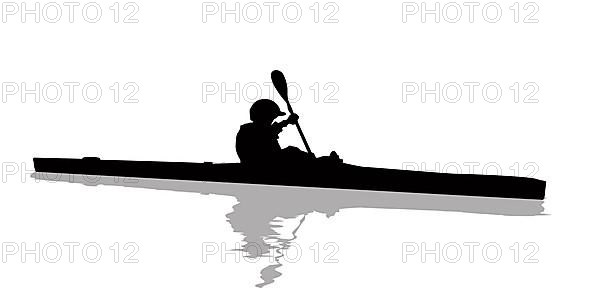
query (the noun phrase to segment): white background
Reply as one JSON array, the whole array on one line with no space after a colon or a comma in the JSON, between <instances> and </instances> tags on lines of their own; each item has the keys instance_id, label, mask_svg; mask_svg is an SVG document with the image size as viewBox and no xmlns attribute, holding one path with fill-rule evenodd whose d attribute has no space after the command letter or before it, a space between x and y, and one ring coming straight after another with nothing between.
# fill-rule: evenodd
<instances>
[{"instance_id":1,"label":"white background","mask_svg":"<svg viewBox=\"0 0 600 300\"><path fill-rule=\"evenodd\" d=\"M98 24L84 21L78 8L73 24L64 18L56 24L11 16L0 27L0 82L39 83L96 82L104 89L101 101L88 104L79 93L71 104L65 96L56 104L11 96L0 103L3 175L0 191L0 242L26 245L72 242L98 242L105 252L99 263L91 264L76 256L74 264L66 258L55 264L12 256L0 265L0 299L60 298L65 299L150 298L261 297L265 298L350 297L503 299L507 297L596 298L597 238L597 156L598 71L597 12L600 8L596 1L539 1L538 24L514 23L511 2L499 2L504 14L498 23L485 22L478 7L473 24L468 22L464 5L462 20L454 24L411 16L403 24L401 1L337 1L336 23L314 22L310 2L299 4L304 11L299 23L286 22L281 14L282 1L270 24L265 5L261 22L234 21L232 15L222 24L219 14L202 23L202 4L198 1L138 2L137 24L114 23L110 3L99 2L104 12ZM367 166L401 168L410 162L427 165L474 162L499 165L504 175L513 175L512 165L530 163L540 167L535 177L547 181L546 214L538 217L512 217L441 212L363 209L343 210L330 219L320 214L310 214L297 236L305 255L299 262L284 265L275 283L260 289L253 286L259 282L260 264L212 259L202 262L202 242L234 244L242 239L225 220L236 200L230 197L102 186L95 188L63 183L36 182L30 178L33 157L69 157L98 156L104 159L235 162L235 132L248 118L249 101L228 96L222 104L221 94L204 98L203 83L248 84L269 82L272 69L279 69L302 87L302 97L294 106L312 149L321 156L335 149L346 162ZM501 100L490 104L479 95L472 104L464 98L456 103L411 98L402 102L402 83L496 82L504 88ZM402 243L499 243L505 252L497 264L485 262L480 253L471 264L466 257L457 263L421 261L417 256L402 263ZM137 264L113 263L109 245L134 241L139 247ZM509 87L515 82L538 84L537 103L514 103ZM138 103L114 103L111 84L133 82L139 86ZM337 263L314 263L309 245L331 242L338 244ZM516 242L538 244L537 263L515 263L509 247ZM310 86L332 82L338 87L337 103L323 103L324 90L316 104ZM297 134L291 127L282 134L281 143L302 146ZM328 11L321 2L321 21Z\"/></svg>"}]
</instances>

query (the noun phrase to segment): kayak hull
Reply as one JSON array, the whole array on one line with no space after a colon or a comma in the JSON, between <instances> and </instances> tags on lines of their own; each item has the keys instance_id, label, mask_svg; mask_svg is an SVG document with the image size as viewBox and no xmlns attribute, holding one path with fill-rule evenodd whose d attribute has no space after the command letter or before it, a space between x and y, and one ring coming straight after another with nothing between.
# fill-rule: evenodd
<instances>
[{"instance_id":1,"label":"kayak hull","mask_svg":"<svg viewBox=\"0 0 600 300\"><path fill-rule=\"evenodd\" d=\"M538 179L507 176L468 174L455 174L363 167L342 163L324 162L295 165L251 167L236 163L225 163L221 164L203 163L144 161L102 160L95 158L74 159L58 158L34 158L35 172L91 175L161 179L253 184L360 190L413 193L529 199L543 200L545 196L546 182Z\"/></svg>"}]
</instances>

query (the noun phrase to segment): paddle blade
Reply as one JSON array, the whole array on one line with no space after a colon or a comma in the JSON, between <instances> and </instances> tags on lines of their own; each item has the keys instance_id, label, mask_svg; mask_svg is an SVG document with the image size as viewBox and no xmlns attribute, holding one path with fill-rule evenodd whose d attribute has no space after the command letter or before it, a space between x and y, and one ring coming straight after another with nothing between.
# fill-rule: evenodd
<instances>
[{"instance_id":1,"label":"paddle blade","mask_svg":"<svg viewBox=\"0 0 600 300\"><path fill-rule=\"evenodd\" d=\"M287 102L288 102L288 88L286 80L284 75L281 71L277 70L273 70L275 71L272 71L271 76L272 82L275 88L283 99Z\"/></svg>"}]
</instances>

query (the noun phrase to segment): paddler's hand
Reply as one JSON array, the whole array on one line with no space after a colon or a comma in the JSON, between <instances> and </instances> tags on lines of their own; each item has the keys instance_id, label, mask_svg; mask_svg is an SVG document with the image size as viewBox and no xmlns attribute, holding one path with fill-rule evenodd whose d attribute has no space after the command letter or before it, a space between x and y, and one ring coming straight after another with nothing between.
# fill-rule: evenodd
<instances>
[{"instance_id":1,"label":"paddler's hand","mask_svg":"<svg viewBox=\"0 0 600 300\"><path fill-rule=\"evenodd\" d=\"M288 124L297 124L299 117L297 114L294 113L290 115L287 120L286 120Z\"/></svg>"}]
</instances>

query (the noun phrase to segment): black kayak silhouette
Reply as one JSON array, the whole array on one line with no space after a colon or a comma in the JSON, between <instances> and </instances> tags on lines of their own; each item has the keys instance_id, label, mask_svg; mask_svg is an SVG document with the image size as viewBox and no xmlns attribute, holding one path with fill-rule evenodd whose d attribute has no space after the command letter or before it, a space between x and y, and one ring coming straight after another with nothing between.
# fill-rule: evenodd
<instances>
[{"instance_id":1,"label":"black kayak silhouette","mask_svg":"<svg viewBox=\"0 0 600 300\"><path fill-rule=\"evenodd\" d=\"M311 150L296 117L294 123L306 149L306 154L294 147L281 150L271 130L273 119L283 114L272 100L264 99L256 102L273 106L274 114L262 120L260 124L250 124L264 131L266 127L268 137L265 141L262 136L245 142L243 148L254 147L258 144L267 143L266 147L260 147L261 160L242 163L205 163L105 160L95 157L79 159L45 158L34 158L35 172L48 173L77 174L123 177L197 181L301 187L431 194L544 200L546 182L537 179L508 176L467 174L453 174L365 167L343 163L334 151L329 157L317 158ZM290 114L294 114L288 96L287 82L282 72L275 70L270 73L273 84L286 104ZM263 153L265 149L272 148L278 151Z\"/></svg>"},{"instance_id":2,"label":"black kayak silhouette","mask_svg":"<svg viewBox=\"0 0 600 300\"><path fill-rule=\"evenodd\" d=\"M80 159L50 158L34 158L35 172L143 178L251 184L357 190L433 194L544 200L546 182L538 179L509 176L468 174L456 174L364 167L338 162L316 160L286 167L290 172L281 173L282 166L275 165L256 167L235 163L199 163L177 162L108 160L92 157Z\"/></svg>"}]
</instances>

